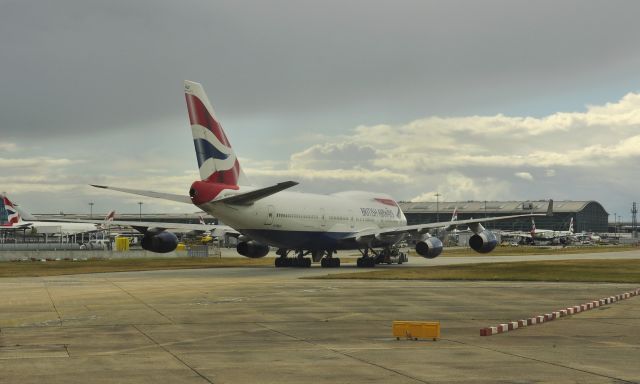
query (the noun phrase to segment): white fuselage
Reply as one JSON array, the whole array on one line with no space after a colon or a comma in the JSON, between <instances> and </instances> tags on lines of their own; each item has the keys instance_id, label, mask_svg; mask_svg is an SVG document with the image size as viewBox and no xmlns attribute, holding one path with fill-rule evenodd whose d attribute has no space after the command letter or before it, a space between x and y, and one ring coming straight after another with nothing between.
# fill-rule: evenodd
<instances>
[{"instance_id":1,"label":"white fuselage","mask_svg":"<svg viewBox=\"0 0 640 384\"><path fill-rule=\"evenodd\" d=\"M22 221L17 224L17 226L27 227L27 231L33 231L40 234L63 235L71 235L75 234L95 231L99 229L96 224L82 223L77 223L46 221Z\"/></svg>"},{"instance_id":2,"label":"white fuselage","mask_svg":"<svg viewBox=\"0 0 640 384\"><path fill-rule=\"evenodd\" d=\"M343 192L330 195L324 195L283 191L256 201L248 206L222 204L210 202L198 207L219 218L226 224L252 239L271 246L293 249L355 249L362 245L354 241L344 241L343 238L360 231L397 227L406 225L406 219L401 209L388 195L365 192ZM224 190L218 198L222 198L250 191L254 188L244 187L239 190Z\"/></svg>"}]
</instances>

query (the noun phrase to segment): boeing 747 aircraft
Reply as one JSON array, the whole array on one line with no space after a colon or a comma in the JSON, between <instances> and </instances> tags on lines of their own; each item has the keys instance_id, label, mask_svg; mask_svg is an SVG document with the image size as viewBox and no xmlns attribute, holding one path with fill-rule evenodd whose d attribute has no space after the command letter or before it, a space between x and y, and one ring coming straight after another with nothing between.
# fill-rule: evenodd
<instances>
[{"instance_id":1,"label":"boeing 747 aircraft","mask_svg":"<svg viewBox=\"0 0 640 384\"><path fill-rule=\"evenodd\" d=\"M241 255L252 258L265 257L272 246L277 248L276 266L310 266L311 262L320 262L323 267L335 267L340 265L340 260L334 256L337 250L350 249L359 250L363 256L358 259L358 266L373 266L394 251L394 245L407 238L417 239L415 249L418 254L426 258L435 258L441 254L444 246L439 239L430 235L429 231L459 225L468 227L474 234L469 241L469 246L479 253L491 252L497 245L496 236L482 226L480 222L511 219L519 217L542 216L546 214L528 214L412 225L408 225L405 216L397 203L391 196L381 193L350 191L325 195L287 191L298 182L287 181L263 188L251 186L221 125L215 117L214 111L201 85L190 81L185 81L184 87L187 107L201 180L192 183L188 196L123 188L94 185L95 187L192 204L223 221L240 233L237 250ZM146 249L152 251L165 251L176 247L178 241L162 232L149 233ZM551 214L552 204L550 200L547 214Z\"/></svg>"}]
</instances>

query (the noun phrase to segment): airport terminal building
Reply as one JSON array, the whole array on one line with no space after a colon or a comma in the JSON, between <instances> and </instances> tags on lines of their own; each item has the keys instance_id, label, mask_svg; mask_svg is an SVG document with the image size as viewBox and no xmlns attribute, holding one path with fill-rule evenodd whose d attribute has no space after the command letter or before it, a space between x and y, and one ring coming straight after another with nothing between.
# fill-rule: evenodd
<instances>
[{"instance_id":1,"label":"airport terminal building","mask_svg":"<svg viewBox=\"0 0 640 384\"><path fill-rule=\"evenodd\" d=\"M457 208L457 220L484 217L516 215L530 213L547 213L548 201L466 201L464 202L399 202L409 224L419 224L450 220L453 212ZM602 205L596 201L554 201L553 216L549 217L535 217L537 229L560 230L568 230L570 219L574 219L574 232L608 232L608 214ZM520 219L485 223L485 228L514 231L529 231L531 227L531 219L526 218Z\"/></svg>"}]
</instances>

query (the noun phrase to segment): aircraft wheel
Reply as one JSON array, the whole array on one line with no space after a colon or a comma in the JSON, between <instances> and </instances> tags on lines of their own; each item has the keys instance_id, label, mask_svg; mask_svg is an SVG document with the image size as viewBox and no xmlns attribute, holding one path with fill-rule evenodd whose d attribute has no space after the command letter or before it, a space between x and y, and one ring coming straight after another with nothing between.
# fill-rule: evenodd
<instances>
[{"instance_id":1,"label":"aircraft wheel","mask_svg":"<svg viewBox=\"0 0 640 384\"><path fill-rule=\"evenodd\" d=\"M367 257L369 258L358 258L357 261L357 266L360 267L366 267L368 268L375 267L375 259L371 257Z\"/></svg>"}]
</instances>

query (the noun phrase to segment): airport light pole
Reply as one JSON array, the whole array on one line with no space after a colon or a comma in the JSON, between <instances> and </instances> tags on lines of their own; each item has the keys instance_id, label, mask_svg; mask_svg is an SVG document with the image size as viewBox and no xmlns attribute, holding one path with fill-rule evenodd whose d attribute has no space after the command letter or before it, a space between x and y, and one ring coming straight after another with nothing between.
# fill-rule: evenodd
<instances>
[{"instance_id":1,"label":"airport light pole","mask_svg":"<svg viewBox=\"0 0 640 384\"><path fill-rule=\"evenodd\" d=\"M142 221L142 208L143 202L139 201L141 202L138 202L139 208L139 221Z\"/></svg>"},{"instance_id":2,"label":"airport light pole","mask_svg":"<svg viewBox=\"0 0 640 384\"><path fill-rule=\"evenodd\" d=\"M439 222L439 197L442 195L437 192L436 192L435 196L436 198L436 222Z\"/></svg>"},{"instance_id":3,"label":"airport light pole","mask_svg":"<svg viewBox=\"0 0 640 384\"><path fill-rule=\"evenodd\" d=\"M487 200L484 200L484 213L486 219L487 217ZM489 227L488 224L487 227Z\"/></svg>"},{"instance_id":4,"label":"airport light pole","mask_svg":"<svg viewBox=\"0 0 640 384\"><path fill-rule=\"evenodd\" d=\"M637 209L636 202L633 202L631 211L632 217L631 216L632 224L632 236L633 238L637 238L637 214L638 210Z\"/></svg>"},{"instance_id":5,"label":"airport light pole","mask_svg":"<svg viewBox=\"0 0 640 384\"><path fill-rule=\"evenodd\" d=\"M90 207L90 219L92 219L92 214L94 202L89 202L88 204Z\"/></svg>"}]
</instances>

